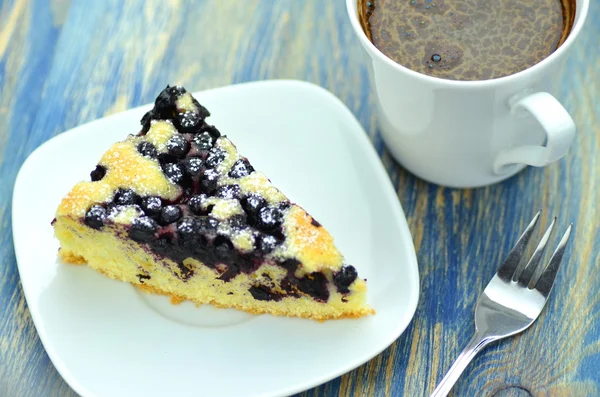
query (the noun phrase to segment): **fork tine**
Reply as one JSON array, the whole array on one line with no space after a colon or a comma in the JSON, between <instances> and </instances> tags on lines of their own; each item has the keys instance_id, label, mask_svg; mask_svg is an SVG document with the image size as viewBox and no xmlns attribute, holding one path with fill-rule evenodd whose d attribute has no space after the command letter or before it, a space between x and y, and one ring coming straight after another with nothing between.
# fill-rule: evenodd
<instances>
[{"instance_id":1,"label":"fork tine","mask_svg":"<svg viewBox=\"0 0 600 397\"><path fill-rule=\"evenodd\" d=\"M560 241L556 249L553 253L546 268L539 279L535 283L535 288L547 297L551 290L560 266L567 244L569 240L572 228L572 224L570 224Z\"/></svg>"},{"instance_id":2,"label":"fork tine","mask_svg":"<svg viewBox=\"0 0 600 397\"><path fill-rule=\"evenodd\" d=\"M516 270L525 249L534 231L540 216L542 210L539 210L525 230L519 238L519 239L506 258L498 270L497 273L500 278L508 282L512 280L512 277Z\"/></svg>"},{"instance_id":3,"label":"fork tine","mask_svg":"<svg viewBox=\"0 0 600 397\"><path fill-rule=\"evenodd\" d=\"M531 280L534 273L539 266L547 246L549 239L555 225L557 218L555 217L547 229L535 250L524 269L520 272L515 272L514 279L519 281L517 282L523 286L527 286Z\"/></svg>"}]
</instances>

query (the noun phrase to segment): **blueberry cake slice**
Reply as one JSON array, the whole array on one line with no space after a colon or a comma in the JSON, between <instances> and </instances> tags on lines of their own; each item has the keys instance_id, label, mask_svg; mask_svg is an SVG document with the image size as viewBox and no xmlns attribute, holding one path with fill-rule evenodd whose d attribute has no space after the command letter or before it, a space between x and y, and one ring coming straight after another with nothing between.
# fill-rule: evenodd
<instances>
[{"instance_id":1,"label":"blueberry cake slice","mask_svg":"<svg viewBox=\"0 0 600 397\"><path fill-rule=\"evenodd\" d=\"M251 313L270 313L274 315L295 316L319 320L364 316L374 311L365 304L366 285L353 266L346 265L327 230L298 205L292 203L241 155L231 141L204 120L211 114L183 88L167 86L156 99L154 108L143 116L141 132L113 145L102 157L91 175L91 181L77 183L59 204L53 226L61 245L59 256L67 263L84 263L109 277L131 283L146 291L169 295L174 302L189 300L199 304L209 303L219 307L236 308Z\"/></svg>"}]
</instances>

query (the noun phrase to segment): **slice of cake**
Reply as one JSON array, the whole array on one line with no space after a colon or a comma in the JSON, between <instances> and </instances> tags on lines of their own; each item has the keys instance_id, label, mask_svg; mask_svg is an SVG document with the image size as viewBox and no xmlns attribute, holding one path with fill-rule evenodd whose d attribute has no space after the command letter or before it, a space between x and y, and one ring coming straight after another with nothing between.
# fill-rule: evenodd
<instances>
[{"instance_id":1,"label":"slice of cake","mask_svg":"<svg viewBox=\"0 0 600 397\"><path fill-rule=\"evenodd\" d=\"M292 203L241 155L231 141L204 120L211 114L183 88L167 86L156 99L155 107L142 118L141 132L113 145L102 157L91 175L91 182L79 182L63 199L58 208L53 225L61 247L58 255L67 263L86 264L109 277L131 283L146 291L169 295L174 302L190 300L198 304L209 303L218 307L235 308L251 313L265 313L322 320L363 316L375 312L365 304L366 282L358 277L355 268L346 264L327 230L298 205Z\"/></svg>"}]
</instances>

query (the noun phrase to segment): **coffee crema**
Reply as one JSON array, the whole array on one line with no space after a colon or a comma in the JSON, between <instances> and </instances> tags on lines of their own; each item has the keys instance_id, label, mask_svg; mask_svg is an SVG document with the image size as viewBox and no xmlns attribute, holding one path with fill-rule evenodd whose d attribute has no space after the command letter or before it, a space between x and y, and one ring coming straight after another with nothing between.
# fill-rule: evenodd
<instances>
[{"instance_id":1,"label":"coffee crema","mask_svg":"<svg viewBox=\"0 0 600 397\"><path fill-rule=\"evenodd\" d=\"M387 56L399 64L415 71L435 77L456 80L487 80L510 75L531 67L550 55L565 41L572 27L575 14L575 0L498 0L492 1L468 0L358 0L358 15L361 24L370 41Z\"/></svg>"}]
</instances>

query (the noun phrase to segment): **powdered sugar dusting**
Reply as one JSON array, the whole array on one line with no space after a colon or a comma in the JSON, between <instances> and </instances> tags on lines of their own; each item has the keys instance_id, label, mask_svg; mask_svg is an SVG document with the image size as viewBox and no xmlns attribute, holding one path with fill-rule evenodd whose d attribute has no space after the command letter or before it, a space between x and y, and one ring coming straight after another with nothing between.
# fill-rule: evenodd
<instances>
[{"instance_id":1,"label":"powdered sugar dusting","mask_svg":"<svg viewBox=\"0 0 600 397\"><path fill-rule=\"evenodd\" d=\"M215 147L223 150L226 155L224 160L217 166L217 170L220 174L225 175L227 174L233 165L240 157L240 156L235 146L230 140L225 137L219 137L215 144Z\"/></svg>"},{"instance_id":2,"label":"powdered sugar dusting","mask_svg":"<svg viewBox=\"0 0 600 397\"><path fill-rule=\"evenodd\" d=\"M62 201L56 215L71 215L82 217L91 206L97 203L105 203L111 201L116 190L120 188L132 190L141 196L159 196L169 200L175 200L181 193L181 188L167 179L164 175L157 160L146 158L137 152L133 138L114 144L102 157L99 164L106 169L106 174L101 180L94 182L82 182L76 185Z\"/></svg>"},{"instance_id":3,"label":"powdered sugar dusting","mask_svg":"<svg viewBox=\"0 0 600 397\"><path fill-rule=\"evenodd\" d=\"M235 247L239 250L243 252L249 252L253 250L255 241L254 235L252 231L248 229L244 229L240 231L233 231L231 234L231 240Z\"/></svg>"},{"instance_id":4,"label":"powdered sugar dusting","mask_svg":"<svg viewBox=\"0 0 600 397\"><path fill-rule=\"evenodd\" d=\"M343 258L341 254L333 244L333 239L325 228L312 225L312 218L301 208L297 206L292 206L289 210L285 218L284 225L285 235L287 236L286 249L282 254L285 257L296 258L301 262L305 271L310 272L319 271L323 268L329 268L333 270L339 269L343 264Z\"/></svg>"},{"instance_id":5,"label":"powdered sugar dusting","mask_svg":"<svg viewBox=\"0 0 600 397\"><path fill-rule=\"evenodd\" d=\"M250 193L257 193L263 197L271 204L275 204L287 200L286 196L271 184L267 177L261 172L256 171L251 174L238 180L243 193L247 194Z\"/></svg>"},{"instance_id":6,"label":"powdered sugar dusting","mask_svg":"<svg viewBox=\"0 0 600 397\"><path fill-rule=\"evenodd\" d=\"M153 144L159 152L167 152L167 147L166 145L168 141L177 131L170 120L162 120L158 121L156 120L152 120L150 129L147 133L144 138L149 142ZM133 137L129 139L135 140L137 138ZM141 139L136 140L141 141Z\"/></svg>"},{"instance_id":7,"label":"powdered sugar dusting","mask_svg":"<svg viewBox=\"0 0 600 397\"><path fill-rule=\"evenodd\" d=\"M239 201L237 200L223 199L215 198L212 202L214 203L214 207L211 212L211 216L212 216L219 220L223 220L231 217L237 214L242 214L244 213Z\"/></svg>"},{"instance_id":8,"label":"powdered sugar dusting","mask_svg":"<svg viewBox=\"0 0 600 397\"><path fill-rule=\"evenodd\" d=\"M189 93L185 93L179 98L177 100L175 104L178 109L184 111L194 112L198 112L199 109L197 107L194 103L192 95Z\"/></svg>"}]
</instances>

